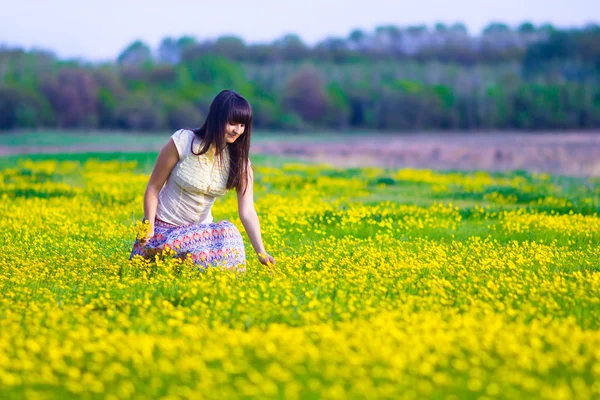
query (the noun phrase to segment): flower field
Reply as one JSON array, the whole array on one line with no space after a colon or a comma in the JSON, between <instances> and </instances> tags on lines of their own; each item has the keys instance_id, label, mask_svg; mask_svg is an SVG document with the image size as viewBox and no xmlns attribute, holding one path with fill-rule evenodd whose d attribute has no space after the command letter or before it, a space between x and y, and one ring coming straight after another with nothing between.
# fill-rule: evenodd
<instances>
[{"instance_id":1,"label":"flower field","mask_svg":"<svg viewBox=\"0 0 600 400\"><path fill-rule=\"evenodd\" d=\"M194 398L363 399L488 399L507 398L583 399L600 397L600 180L579 180L518 172L502 174L417 170L349 169L297 164L261 167L256 159L255 200L266 248L278 261L271 269L259 264L247 239L248 268L244 274L215 268L200 273L187 262L162 256L151 262L127 259L135 236L135 221L142 219L142 199L149 172L133 155L129 161L82 159L25 159L0 167L0 396L9 398L170 399ZM214 219L227 219L239 225L235 192L214 204Z\"/></svg>"}]
</instances>

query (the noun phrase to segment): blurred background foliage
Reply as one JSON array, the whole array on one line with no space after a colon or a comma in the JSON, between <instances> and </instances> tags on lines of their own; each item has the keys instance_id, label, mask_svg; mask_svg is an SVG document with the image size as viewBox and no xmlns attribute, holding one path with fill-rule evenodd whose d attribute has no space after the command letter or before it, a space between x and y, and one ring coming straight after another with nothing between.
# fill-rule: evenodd
<instances>
[{"instance_id":1,"label":"blurred background foliage","mask_svg":"<svg viewBox=\"0 0 600 400\"><path fill-rule=\"evenodd\" d=\"M346 38L329 37L309 47L297 35L287 35L268 44L247 44L240 37L228 36L202 41L190 36L163 39L157 50L140 41L129 44L113 62L94 63L83 60L60 60L50 51L0 48L0 130L44 127L137 130L160 130L199 126L213 97L225 87L238 91L253 104L257 128L292 131L312 128L404 131L425 130L521 130L591 129L600 127L600 26L592 24L572 29L557 29L550 25L535 26L529 22L513 28L501 23L492 23L478 36L470 35L463 24L448 26L440 23L433 26L379 26L372 33L354 29Z\"/></svg>"}]
</instances>

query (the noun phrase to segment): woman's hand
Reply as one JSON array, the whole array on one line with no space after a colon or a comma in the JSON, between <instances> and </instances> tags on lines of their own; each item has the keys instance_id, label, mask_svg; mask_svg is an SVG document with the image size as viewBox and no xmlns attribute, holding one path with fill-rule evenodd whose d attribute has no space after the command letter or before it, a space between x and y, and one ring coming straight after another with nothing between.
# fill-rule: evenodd
<instances>
[{"instance_id":1,"label":"woman's hand","mask_svg":"<svg viewBox=\"0 0 600 400\"><path fill-rule=\"evenodd\" d=\"M245 190L237 190L238 208L238 212L242 223L257 255L260 262L264 265L271 266L276 264L275 260L271 255L267 254L264 250L260 229L259 219L254 206L253 189L253 185L254 179L251 164L248 160L248 166L247 175L244 182Z\"/></svg>"},{"instance_id":2,"label":"woman's hand","mask_svg":"<svg viewBox=\"0 0 600 400\"><path fill-rule=\"evenodd\" d=\"M179 159L179 152L173 139L170 139L166 145L160 151L155 165L144 195L144 219L149 226L147 230L142 234L138 235L139 243L143 246L147 244L148 239L154 235L154 224L158 203L158 195L169 175Z\"/></svg>"},{"instance_id":3,"label":"woman's hand","mask_svg":"<svg viewBox=\"0 0 600 400\"><path fill-rule=\"evenodd\" d=\"M145 236L140 238L139 239L138 241L141 246L145 246L148 242L154 235L154 227L150 228Z\"/></svg>"},{"instance_id":4,"label":"woman's hand","mask_svg":"<svg viewBox=\"0 0 600 400\"><path fill-rule=\"evenodd\" d=\"M258 256L260 262L264 265L275 265L276 263L275 259L270 255L266 253L259 253Z\"/></svg>"}]
</instances>

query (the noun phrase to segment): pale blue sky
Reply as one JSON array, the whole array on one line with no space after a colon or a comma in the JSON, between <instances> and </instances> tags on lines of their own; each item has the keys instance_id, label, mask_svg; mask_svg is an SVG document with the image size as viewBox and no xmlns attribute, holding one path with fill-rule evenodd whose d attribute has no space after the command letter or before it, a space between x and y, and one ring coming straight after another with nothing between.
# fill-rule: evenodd
<instances>
[{"instance_id":1,"label":"pale blue sky","mask_svg":"<svg viewBox=\"0 0 600 400\"><path fill-rule=\"evenodd\" d=\"M408 2L385 0L347 0L293 1L259 0L248 1L234 0L220 0L208 2L187 0L158 1L154 0L57 0L44 2L40 0L3 0L0 9L0 44L30 48L34 46L52 50L61 57L81 57L92 60L114 59L126 45L137 39L143 40L154 49L165 36L193 35L200 39L213 38L225 34L236 34L250 43L269 42L287 33L296 33L309 45L329 35L345 36L356 27L370 32L378 25L392 24L402 26L424 23L431 26L438 21L448 24L463 22L472 34L477 34L491 21L503 22L513 26L527 20L537 25L549 22L559 27L582 26L587 23L600 21L600 0L420 0Z\"/></svg>"}]
</instances>

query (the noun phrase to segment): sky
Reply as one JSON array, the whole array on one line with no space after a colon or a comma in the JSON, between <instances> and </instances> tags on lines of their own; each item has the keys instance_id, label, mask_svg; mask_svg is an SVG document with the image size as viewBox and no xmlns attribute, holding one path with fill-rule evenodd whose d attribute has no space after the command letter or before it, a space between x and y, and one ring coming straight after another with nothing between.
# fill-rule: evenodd
<instances>
[{"instance_id":1,"label":"sky","mask_svg":"<svg viewBox=\"0 0 600 400\"><path fill-rule=\"evenodd\" d=\"M310 46L328 36L346 37L354 28L372 32L379 25L404 26L422 24L432 26L438 21L449 25L459 22L464 23L471 34L479 34L483 28L491 22L502 22L514 27L527 20L537 25L549 22L558 27L582 27L587 23L600 22L600 0L420 0L408 2L399 0L298 0L292 1L278 0L220 0L212 1L172 0L168 1L148 0L56 0L52 1L32 0L2 0L0 15L0 45L28 49L41 48L53 51L59 58L81 58L93 61L115 59L124 48L135 40L142 40L155 50L163 38L190 35L200 40L211 39L227 34L239 36L248 43L268 43L289 33L295 33Z\"/></svg>"}]
</instances>

